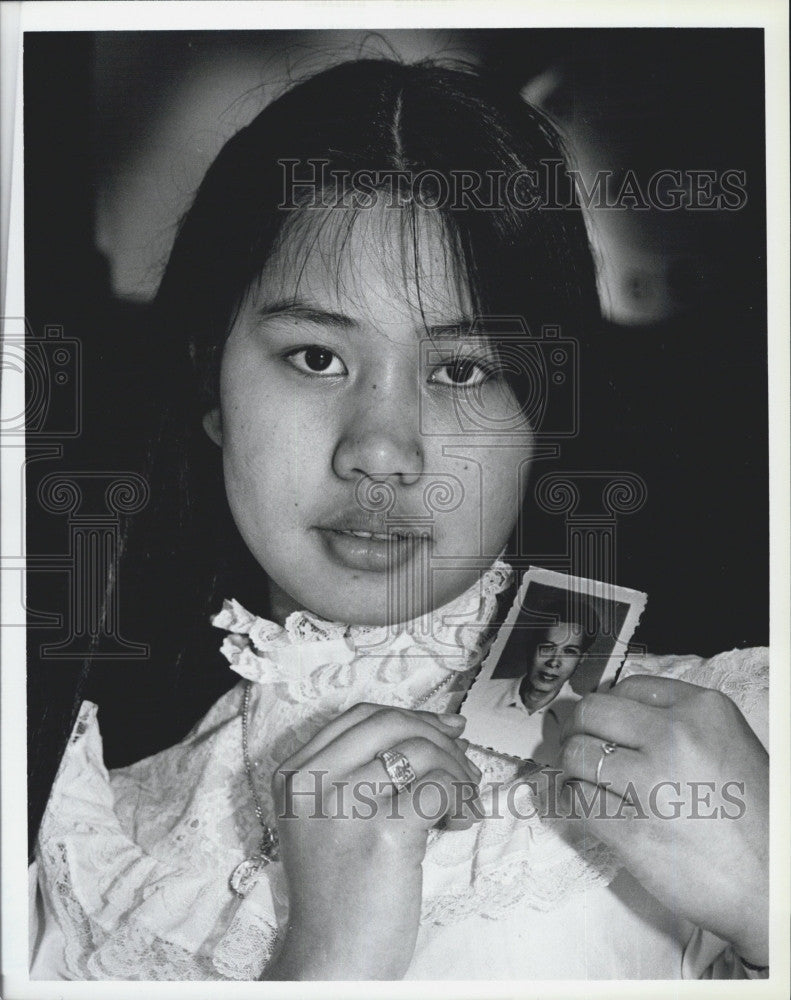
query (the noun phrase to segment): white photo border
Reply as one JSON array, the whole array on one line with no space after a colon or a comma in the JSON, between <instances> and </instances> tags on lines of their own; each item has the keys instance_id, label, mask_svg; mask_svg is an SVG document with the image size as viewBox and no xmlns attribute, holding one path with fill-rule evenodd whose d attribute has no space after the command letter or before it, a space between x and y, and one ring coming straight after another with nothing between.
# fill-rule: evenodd
<instances>
[{"instance_id":1,"label":"white photo border","mask_svg":"<svg viewBox=\"0 0 791 1000\"><path fill-rule=\"evenodd\" d=\"M516 719L510 727L499 712L496 716L482 704L481 696L491 680L504 652L510 641L531 586L538 584L570 594L580 594L587 600L624 604L628 606L628 611L614 639L613 647L597 683L596 691L613 685L628 654L630 642L639 624L648 599L647 593L601 581L566 574L531 565L525 572L514 600L476 677L466 695L460 712L468 719L466 733L474 743L505 756L532 759L520 736L520 719ZM570 688L567 693L576 701L582 697ZM490 738L491 732L497 734L495 741Z\"/></svg>"}]
</instances>

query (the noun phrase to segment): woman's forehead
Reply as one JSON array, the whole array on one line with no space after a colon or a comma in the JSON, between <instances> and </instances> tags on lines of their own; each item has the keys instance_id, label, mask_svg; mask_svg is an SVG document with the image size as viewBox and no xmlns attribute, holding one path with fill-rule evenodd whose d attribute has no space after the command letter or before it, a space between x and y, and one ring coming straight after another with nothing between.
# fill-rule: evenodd
<instances>
[{"instance_id":1,"label":"woman's forehead","mask_svg":"<svg viewBox=\"0 0 791 1000\"><path fill-rule=\"evenodd\" d=\"M279 300L304 299L342 309L377 313L385 306L406 316L416 314L429 326L471 318L472 304L467 282L460 265L455 235L438 212L432 210L391 207L382 199L372 208L327 207L318 209L306 208L295 213L285 225L277 245L259 280L260 297Z\"/></svg>"}]
</instances>

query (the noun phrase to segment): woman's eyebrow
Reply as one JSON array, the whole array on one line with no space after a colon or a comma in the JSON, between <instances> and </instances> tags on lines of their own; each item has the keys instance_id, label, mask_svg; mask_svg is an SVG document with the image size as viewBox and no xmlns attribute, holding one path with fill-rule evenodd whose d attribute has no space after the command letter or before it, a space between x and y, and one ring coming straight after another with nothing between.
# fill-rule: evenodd
<instances>
[{"instance_id":1,"label":"woman's eyebrow","mask_svg":"<svg viewBox=\"0 0 791 1000\"><path fill-rule=\"evenodd\" d=\"M270 318L276 316L288 316L328 327L347 330L357 328L359 325L357 321L348 315L330 310L322 309L292 300L282 300L267 304L256 310L261 318Z\"/></svg>"},{"instance_id":2,"label":"woman's eyebrow","mask_svg":"<svg viewBox=\"0 0 791 1000\"><path fill-rule=\"evenodd\" d=\"M276 316L287 316L340 330L348 330L359 329L360 323L355 319L343 313L314 306L292 299L284 299L265 304L257 309L258 316L262 318L272 318ZM473 319L461 317L452 323L430 325L425 329L429 338L448 339L462 339L470 336L474 323Z\"/></svg>"},{"instance_id":3,"label":"woman's eyebrow","mask_svg":"<svg viewBox=\"0 0 791 1000\"><path fill-rule=\"evenodd\" d=\"M428 335L433 338L452 339L461 339L471 335L474 322L471 318L462 317L453 323L433 325L427 328Z\"/></svg>"}]
</instances>

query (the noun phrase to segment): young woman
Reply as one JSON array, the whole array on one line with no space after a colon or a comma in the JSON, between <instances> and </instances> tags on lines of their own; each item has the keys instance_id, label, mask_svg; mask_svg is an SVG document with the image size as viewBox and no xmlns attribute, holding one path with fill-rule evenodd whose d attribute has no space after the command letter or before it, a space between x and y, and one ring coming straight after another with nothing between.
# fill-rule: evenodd
<instances>
[{"instance_id":1,"label":"young woman","mask_svg":"<svg viewBox=\"0 0 791 1000\"><path fill-rule=\"evenodd\" d=\"M147 979L651 978L750 974L768 961L766 898L767 758L735 701L715 689L733 676L733 664L670 663L662 676L632 676L611 693L587 696L564 736L563 778L578 788L598 789L616 813L660 784L682 797L691 783L740 784L741 818L702 824L685 815L669 823L659 805L642 823L563 817L551 805L552 775L525 783L515 763L465 742L459 706L480 662L505 590L541 412L533 336L550 323L584 342L597 316L594 270L580 211L543 209L542 165L563 160L556 132L537 111L476 73L427 64L363 61L340 65L291 89L230 140L212 165L180 229L156 302L170 405L151 477L168 483L179 523L165 521L167 493L154 508L164 536L150 542L149 573L185 546L202 546L204 571L178 582L172 626L213 606L226 657L242 678L175 747L110 773L103 766L96 705L85 703L60 768L39 835L34 877L40 923L34 939L34 977ZM747 711L765 686L765 657L754 655L748 687L736 695ZM224 524L219 457L233 532ZM181 660L185 691L200 673Z\"/></svg>"}]
</instances>

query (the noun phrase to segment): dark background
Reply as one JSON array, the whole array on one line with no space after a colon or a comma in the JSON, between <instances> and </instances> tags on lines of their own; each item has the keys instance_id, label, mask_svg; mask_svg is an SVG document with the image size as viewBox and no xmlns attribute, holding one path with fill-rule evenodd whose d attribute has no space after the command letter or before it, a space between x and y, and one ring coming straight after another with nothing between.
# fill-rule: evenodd
<instances>
[{"instance_id":1,"label":"dark background","mask_svg":"<svg viewBox=\"0 0 791 1000\"><path fill-rule=\"evenodd\" d=\"M462 53L526 86L588 152L588 162L649 176L655 169L741 169L747 173L748 204L740 212L652 212L606 219L613 258L610 317L582 352L580 436L562 447L563 468L624 470L639 474L649 487L646 505L619 522L616 583L649 592L648 604L636 639L654 652L705 653L768 642L768 475L763 72L763 36L761 30L609 30L453 31L451 42ZM179 211L222 139L240 123L225 116L208 135L196 125L190 169L180 168L169 200L160 184L162 218L140 279L124 279L123 228L139 209L123 212L125 201L152 209L151 192L135 193L136 178L146 179L146 150L161 153L170 113L185 91L198 107L205 103L201 88L214 86L217 66L255 65L260 78L283 72L280 52L303 43L299 33L26 33L24 44L25 124L26 312L34 337L52 323L82 343L82 434L64 441L62 458L28 462L28 551L31 556L65 553L68 545L66 519L44 511L34 498L41 478L58 469L142 470L157 349L147 325L147 301ZM204 697L178 713L169 702L159 703L162 679L171 665L156 660L108 661L86 682L82 661L41 657L41 645L63 638L59 629L36 627L35 612L66 613L65 574L47 569L29 572L28 708L31 837L35 832L79 699L99 700L105 732L119 730L108 750L108 767L127 763L176 741L234 678L218 654L219 636L207 628L205 664L195 666ZM533 527L541 544L532 561L565 546L564 519L547 516ZM145 621L121 624L128 640L147 642ZM333 48L330 33L311 34L310 53ZM231 78L226 87L245 86L245 109L260 93Z\"/></svg>"}]
</instances>

